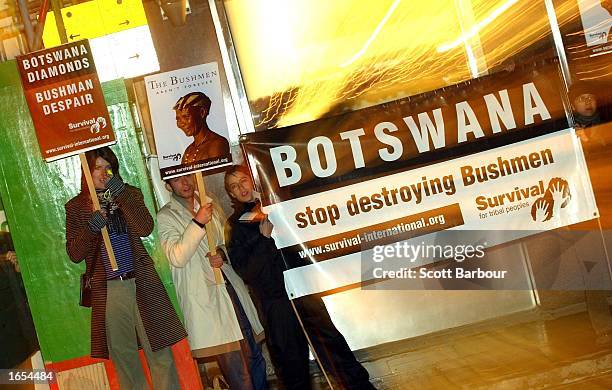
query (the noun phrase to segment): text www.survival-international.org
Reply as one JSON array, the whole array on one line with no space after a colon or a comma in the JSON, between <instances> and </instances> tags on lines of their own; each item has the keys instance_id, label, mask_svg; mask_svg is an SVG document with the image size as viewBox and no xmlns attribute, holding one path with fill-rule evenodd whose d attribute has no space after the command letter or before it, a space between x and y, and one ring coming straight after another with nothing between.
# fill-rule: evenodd
<instances>
[{"instance_id":1,"label":"text www.survival-international.org","mask_svg":"<svg viewBox=\"0 0 612 390\"><path fill-rule=\"evenodd\" d=\"M44 153L48 154L65 151L65 150L69 150L73 148L78 147L89 144L91 143L109 139L109 135L102 135L104 136L100 136L93 138L64 145L59 146L55 148L47 149Z\"/></svg>"},{"instance_id":2,"label":"text www.survival-international.org","mask_svg":"<svg viewBox=\"0 0 612 390\"><path fill-rule=\"evenodd\" d=\"M425 229L435 225L442 226L446 224L446 219L443 213L426 218L424 217L418 220L407 223L399 223L389 228L360 233L350 237L344 237L340 240L305 249L298 252L300 258L310 257L319 255L342 249L347 249L351 247L360 245L363 243L371 243L404 233L417 231Z\"/></svg>"}]
</instances>

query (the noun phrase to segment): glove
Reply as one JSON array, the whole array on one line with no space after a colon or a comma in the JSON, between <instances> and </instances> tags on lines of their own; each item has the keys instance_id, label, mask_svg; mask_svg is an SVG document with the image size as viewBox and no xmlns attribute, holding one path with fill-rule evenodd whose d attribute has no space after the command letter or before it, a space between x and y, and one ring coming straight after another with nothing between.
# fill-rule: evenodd
<instances>
[{"instance_id":1,"label":"glove","mask_svg":"<svg viewBox=\"0 0 612 390\"><path fill-rule=\"evenodd\" d=\"M88 226L90 230L94 233L99 233L104 226L106 226L107 222L107 221L102 214L100 210L93 212L88 223Z\"/></svg>"},{"instance_id":2,"label":"glove","mask_svg":"<svg viewBox=\"0 0 612 390\"><path fill-rule=\"evenodd\" d=\"M106 184L106 188L110 190L113 197L115 197L122 193L125 189L125 183L118 177L120 176L115 175L108 180Z\"/></svg>"}]
</instances>

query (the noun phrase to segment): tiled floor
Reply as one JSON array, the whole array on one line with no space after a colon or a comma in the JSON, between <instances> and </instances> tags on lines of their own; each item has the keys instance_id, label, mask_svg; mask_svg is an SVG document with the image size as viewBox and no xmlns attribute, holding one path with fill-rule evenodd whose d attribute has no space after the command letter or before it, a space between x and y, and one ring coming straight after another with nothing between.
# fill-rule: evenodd
<instances>
[{"instance_id":1,"label":"tiled floor","mask_svg":"<svg viewBox=\"0 0 612 390\"><path fill-rule=\"evenodd\" d=\"M487 389L560 388L583 389L612 388L612 343L598 344L587 314L583 312L545 321L536 313L530 313L535 319L512 325L516 318L505 318L490 322L484 326L462 328L427 337L429 342L420 341L419 346L411 348L410 341L403 342L407 348L401 353L399 344L388 346L395 351L390 355L384 356L384 349L379 348L367 358L365 364L373 375L373 381L379 389Z\"/></svg>"},{"instance_id":2,"label":"tiled floor","mask_svg":"<svg viewBox=\"0 0 612 390\"><path fill-rule=\"evenodd\" d=\"M509 389L612 389L612 343L598 343L587 313L583 311L553 318L549 315L535 311L527 313L520 313L481 324L473 325L377 347L356 353L371 373L373 383L380 389L497 389L502 390ZM318 371L313 367L314 390L329 388ZM271 382L271 390L280 388L276 382Z\"/></svg>"}]
</instances>

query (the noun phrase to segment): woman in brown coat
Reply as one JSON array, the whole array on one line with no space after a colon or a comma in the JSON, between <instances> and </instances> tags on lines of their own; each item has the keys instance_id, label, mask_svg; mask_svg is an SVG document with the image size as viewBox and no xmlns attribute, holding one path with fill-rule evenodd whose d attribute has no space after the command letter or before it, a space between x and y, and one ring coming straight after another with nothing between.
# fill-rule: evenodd
<instances>
[{"instance_id":1,"label":"woman in brown coat","mask_svg":"<svg viewBox=\"0 0 612 390\"><path fill-rule=\"evenodd\" d=\"M186 333L176 314L152 261L141 242L141 238L150 235L154 226L153 220L143 201L143 195L139 189L123 183L119 174L118 160L110 148L106 147L85 153L87 158L102 210L94 212L91 199L84 179L81 192L66 204L66 244L68 255L73 262L86 261L86 271L92 278L91 356L97 358L111 358L116 368L120 384L123 389L146 389L147 385L143 369L138 356L138 342L145 350L155 389L179 389L179 384L170 346L186 337ZM115 271L111 269L100 231L106 225L119 269Z\"/></svg>"}]
</instances>

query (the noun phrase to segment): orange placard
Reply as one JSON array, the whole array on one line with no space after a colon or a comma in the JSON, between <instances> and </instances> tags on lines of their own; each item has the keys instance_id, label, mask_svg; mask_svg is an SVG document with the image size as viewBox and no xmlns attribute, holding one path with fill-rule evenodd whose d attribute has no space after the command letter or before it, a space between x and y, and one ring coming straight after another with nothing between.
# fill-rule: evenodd
<instances>
[{"instance_id":1,"label":"orange placard","mask_svg":"<svg viewBox=\"0 0 612 390\"><path fill-rule=\"evenodd\" d=\"M17 58L17 62L25 94L36 132L43 159L47 162L78 154L88 150L115 143L115 139L102 90L96 71L90 46L86 39L64 45L31 53Z\"/></svg>"}]
</instances>

